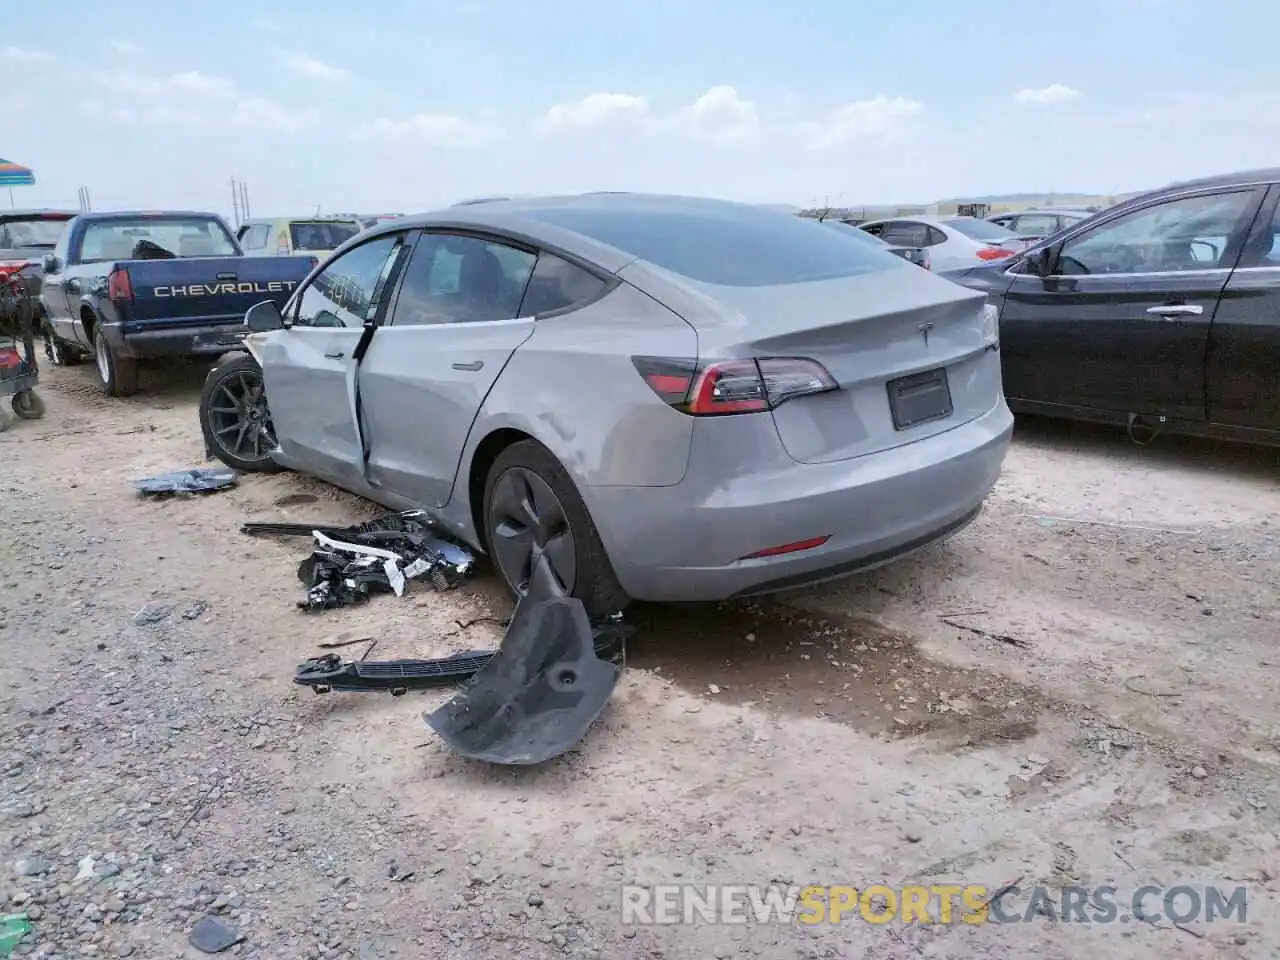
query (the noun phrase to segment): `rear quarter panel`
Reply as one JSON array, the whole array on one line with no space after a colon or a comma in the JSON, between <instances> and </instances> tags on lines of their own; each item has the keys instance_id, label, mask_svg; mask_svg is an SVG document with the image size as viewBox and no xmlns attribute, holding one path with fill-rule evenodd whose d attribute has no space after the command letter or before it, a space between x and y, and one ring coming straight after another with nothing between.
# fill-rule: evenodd
<instances>
[{"instance_id":1,"label":"rear quarter panel","mask_svg":"<svg viewBox=\"0 0 1280 960\"><path fill-rule=\"evenodd\" d=\"M601 299L573 312L538 320L534 334L515 353L485 401L470 434L455 492L466 483L477 449L487 436L500 429L516 429L528 434L551 450L579 486L667 486L679 483L686 473L693 432L692 419L664 404L639 375L632 362L633 355L696 357L697 335L682 318L624 282Z\"/></svg>"}]
</instances>

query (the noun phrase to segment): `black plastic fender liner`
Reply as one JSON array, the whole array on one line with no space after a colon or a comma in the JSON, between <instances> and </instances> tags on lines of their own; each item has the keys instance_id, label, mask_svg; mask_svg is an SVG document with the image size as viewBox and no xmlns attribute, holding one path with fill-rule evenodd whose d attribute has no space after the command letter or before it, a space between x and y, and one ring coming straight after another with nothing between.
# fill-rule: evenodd
<instances>
[{"instance_id":1,"label":"black plastic fender liner","mask_svg":"<svg viewBox=\"0 0 1280 960\"><path fill-rule=\"evenodd\" d=\"M605 707L621 674L619 666L596 655L597 640L582 602L557 591L545 555L536 561L528 592L519 601L498 651L451 701L423 718L455 754L503 765L534 765L559 756L579 742Z\"/></svg>"}]
</instances>

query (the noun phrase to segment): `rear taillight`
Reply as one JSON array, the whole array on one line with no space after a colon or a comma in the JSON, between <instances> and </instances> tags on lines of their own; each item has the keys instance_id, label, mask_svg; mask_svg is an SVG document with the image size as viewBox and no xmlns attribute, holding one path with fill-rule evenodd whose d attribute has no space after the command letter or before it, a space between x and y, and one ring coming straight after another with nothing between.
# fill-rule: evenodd
<instances>
[{"instance_id":1,"label":"rear taillight","mask_svg":"<svg viewBox=\"0 0 1280 960\"><path fill-rule=\"evenodd\" d=\"M133 296L130 277L127 269L115 269L108 275L108 297L112 300L131 300Z\"/></svg>"},{"instance_id":2,"label":"rear taillight","mask_svg":"<svg viewBox=\"0 0 1280 960\"><path fill-rule=\"evenodd\" d=\"M21 356L16 349L10 348L0 348L0 369L12 369L21 366L22 360Z\"/></svg>"},{"instance_id":3,"label":"rear taillight","mask_svg":"<svg viewBox=\"0 0 1280 960\"><path fill-rule=\"evenodd\" d=\"M1008 257L1013 255L1013 250L1003 247L996 246L980 249L977 253L978 258L987 261Z\"/></svg>"},{"instance_id":4,"label":"rear taillight","mask_svg":"<svg viewBox=\"0 0 1280 960\"><path fill-rule=\"evenodd\" d=\"M840 389L835 380L820 363L805 358L765 358L712 362L700 365L693 361L669 358L632 357L635 367L653 391L666 403L686 414L697 416L712 416L767 411L797 397L828 392Z\"/></svg>"}]
</instances>

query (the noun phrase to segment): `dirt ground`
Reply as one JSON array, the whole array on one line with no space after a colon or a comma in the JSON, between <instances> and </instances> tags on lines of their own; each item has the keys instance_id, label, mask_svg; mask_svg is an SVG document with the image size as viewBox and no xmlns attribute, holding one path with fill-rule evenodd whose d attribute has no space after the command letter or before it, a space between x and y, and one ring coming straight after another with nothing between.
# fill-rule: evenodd
<instances>
[{"instance_id":1,"label":"dirt ground","mask_svg":"<svg viewBox=\"0 0 1280 960\"><path fill-rule=\"evenodd\" d=\"M245 519L348 521L372 515L374 507L299 476L247 477L231 492L158 502L134 494L131 479L204 462L194 408L203 370L181 365L154 371L136 399L100 398L87 368L46 372L47 417L0 433L0 847L0 895L36 927L17 954L50 957L196 957L187 934L204 914L215 914L246 937L227 954L263 958L359 957L842 958L1253 958L1279 955L1280 597L1280 464L1275 453L1164 439L1144 449L1111 432L1035 422L1021 423L1003 478L980 520L947 544L872 574L772 601L710 608L634 608L627 616L639 629L613 701L578 750L539 769L490 768L451 756L420 719L449 694L318 696L291 683L293 668L326 640L377 637L376 658L435 655L496 644L497 627L458 628L456 621L509 610L491 574L447 595L424 589L327 614L300 613L295 568L308 544L241 536ZM1005 913L1025 910L1032 887L1117 887L1115 923L868 924L624 926L621 884L710 884L1015 884ZM1131 916L1128 897L1146 885L1247 887L1247 919L1174 922ZM134 615L149 602L169 611L159 622L139 626Z\"/></svg>"}]
</instances>

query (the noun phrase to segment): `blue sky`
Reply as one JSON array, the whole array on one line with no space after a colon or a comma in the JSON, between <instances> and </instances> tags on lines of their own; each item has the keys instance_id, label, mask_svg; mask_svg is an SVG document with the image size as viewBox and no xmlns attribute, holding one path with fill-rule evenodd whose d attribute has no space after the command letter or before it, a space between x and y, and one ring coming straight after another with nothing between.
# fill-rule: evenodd
<instances>
[{"instance_id":1,"label":"blue sky","mask_svg":"<svg viewBox=\"0 0 1280 960\"><path fill-rule=\"evenodd\" d=\"M75 206L78 186L88 185L95 208L181 206L230 212L230 177L247 181L254 215L346 210L412 212L480 194L622 189L702 194L759 202L920 203L957 195L1030 191L1127 192L1197 175L1280 163L1280 5L1234 0L1074 0L1070 3L855 0L613 0L382 0L376 3L222 0L215 4L63 0L56 4L11 4L0 49L0 106L8 114L0 155L35 168L38 186L15 190L19 205Z\"/></svg>"}]
</instances>

